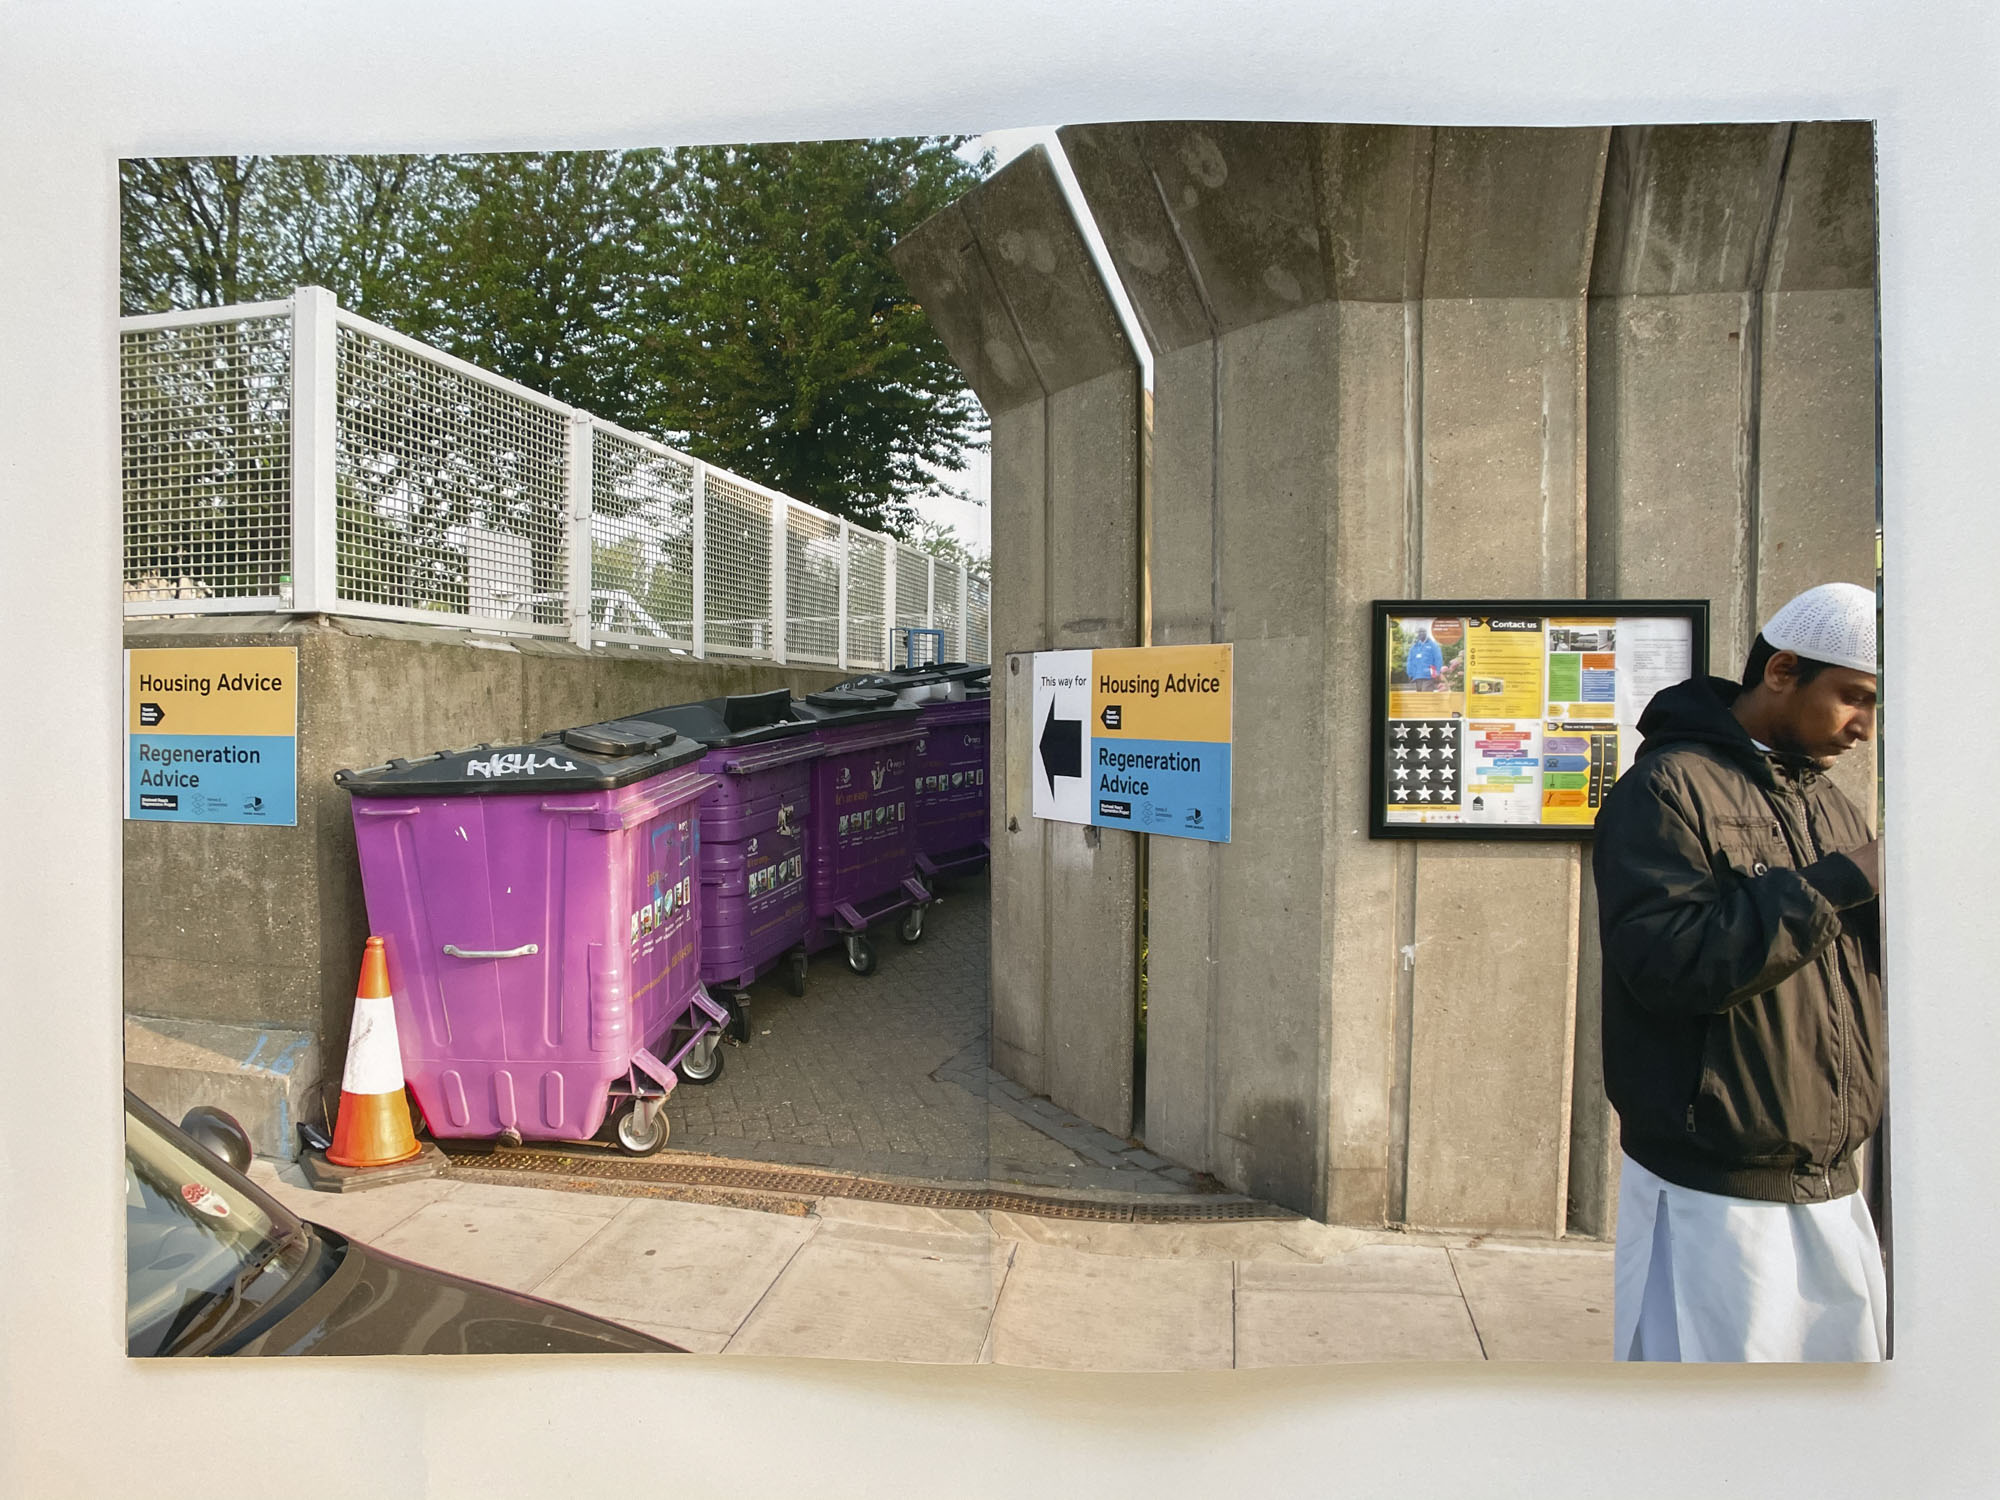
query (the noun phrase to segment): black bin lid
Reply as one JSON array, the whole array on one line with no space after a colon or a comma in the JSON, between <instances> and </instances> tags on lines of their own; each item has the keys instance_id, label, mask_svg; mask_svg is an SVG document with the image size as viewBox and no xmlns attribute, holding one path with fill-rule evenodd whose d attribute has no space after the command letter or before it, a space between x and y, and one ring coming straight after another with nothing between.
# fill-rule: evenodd
<instances>
[{"instance_id":1,"label":"black bin lid","mask_svg":"<svg viewBox=\"0 0 2000 1500\"><path fill-rule=\"evenodd\" d=\"M770 692L708 699L651 710L635 717L667 727L710 748L731 747L809 734L814 724L791 717L789 692L779 689Z\"/></svg>"},{"instance_id":2,"label":"black bin lid","mask_svg":"<svg viewBox=\"0 0 2000 1500\"><path fill-rule=\"evenodd\" d=\"M569 729L526 744L508 746L480 745L413 759L395 758L380 766L335 772L336 783L357 797L453 796L602 790L619 787L677 768L701 757L706 747L662 724L630 718Z\"/></svg>"},{"instance_id":3,"label":"black bin lid","mask_svg":"<svg viewBox=\"0 0 2000 1500\"><path fill-rule=\"evenodd\" d=\"M851 678L837 684L830 691L865 690L885 690L893 692L911 686L922 685L949 680L944 672L934 667L897 668L885 673L872 673Z\"/></svg>"},{"instance_id":4,"label":"black bin lid","mask_svg":"<svg viewBox=\"0 0 2000 1500\"><path fill-rule=\"evenodd\" d=\"M848 724L916 716L921 713L920 705L900 703L894 692L885 689L838 687L808 694L803 700L793 700L792 711L799 718L819 724Z\"/></svg>"}]
</instances>

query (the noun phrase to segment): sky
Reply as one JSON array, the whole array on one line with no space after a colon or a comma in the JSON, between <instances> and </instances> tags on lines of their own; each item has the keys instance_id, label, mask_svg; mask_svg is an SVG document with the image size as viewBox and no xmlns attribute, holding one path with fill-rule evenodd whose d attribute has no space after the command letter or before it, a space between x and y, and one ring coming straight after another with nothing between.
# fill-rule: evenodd
<instances>
[{"instance_id":1,"label":"sky","mask_svg":"<svg viewBox=\"0 0 2000 1500\"><path fill-rule=\"evenodd\" d=\"M1112 267L1109 256L1051 125L992 130L969 143L962 154L973 160L984 150L993 150L995 170L1038 144L1049 152L1059 180L1134 348L1138 351L1145 382L1151 387L1151 359L1132 310ZM971 551L990 556L990 452L984 448L967 454L968 468L960 474L943 476L948 484L970 496L969 502L929 496L914 502L921 517L950 526Z\"/></svg>"}]
</instances>

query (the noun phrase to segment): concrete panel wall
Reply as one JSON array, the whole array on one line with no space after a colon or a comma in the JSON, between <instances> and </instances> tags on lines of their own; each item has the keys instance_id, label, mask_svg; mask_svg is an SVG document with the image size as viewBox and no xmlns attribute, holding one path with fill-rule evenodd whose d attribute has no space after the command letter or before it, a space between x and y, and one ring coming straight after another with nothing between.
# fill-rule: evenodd
<instances>
[{"instance_id":1,"label":"concrete panel wall","mask_svg":"<svg viewBox=\"0 0 2000 1500\"><path fill-rule=\"evenodd\" d=\"M1397 948L1409 939L1398 920L1404 883L1414 877L1415 851L1408 846L1369 839L1368 778L1354 773L1371 754L1363 675L1371 653L1370 600L1410 595L1414 589L1418 482L1416 331L1421 309L1400 300L1337 302L1335 490L1330 656L1336 666L1323 685L1321 708L1330 732L1325 776L1330 811L1321 847L1332 878L1327 936L1331 982L1326 1091L1328 1114L1326 1218L1343 1223L1382 1224L1401 1213L1407 1098L1409 987Z\"/></svg>"},{"instance_id":2,"label":"concrete panel wall","mask_svg":"<svg viewBox=\"0 0 2000 1500\"><path fill-rule=\"evenodd\" d=\"M1214 1173L1259 1196L1297 1207L1321 1199L1326 1144L1323 1053L1328 1016L1330 873L1325 862L1329 728L1325 713L1335 453L1336 309L1324 301L1224 334L1220 340L1222 440L1219 469L1221 638L1234 643L1235 724L1232 841L1212 857L1219 915L1207 970L1214 974Z\"/></svg>"},{"instance_id":3,"label":"concrete panel wall","mask_svg":"<svg viewBox=\"0 0 2000 1500\"><path fill-rule=\"evenodd\" d=\"M1223 850L1202 842L1157 837L1148 841L1148 994L1144 1137L1154 1151L1208 1171L1212 1155L1218 1071L1216 989L1232 980L1221 961L1218 886ZM1154 429L1151 522L1152 645L1204 644L1220 638L1212 548L1217 519L1213 496L1216 455L1213 418L1218 362L1216 345L1206 339L1158 354L1154 369Z\"/></svg>"},{"instance_id":4,"label":"concrete panel wall","mask_svg":"<svg viewBox=\"0 0 2000 1500\"><path fill-rule=\"evenodd\" d=\"M1837 579L1873 586L1877 478L1873 141L1865 124L1627 128L1614 132L1591 287L1589 392L1590 594L1600 597L1697 597L1711 600L1711 670L1736 677L1760 622L1806 586ZM1569 1205L1574 1228L1604 1235L1616 1228L1617 1124L1601 1094L1594 909L1586 898L1580 914L1582 945ZM1873 756L1839 764L1834 777L1865 809L1876 803Z\"/></svg>"},{"instance_id":5,"label":"concrete panel wall","mask_svg":"<svg viewBox=\"0 0 2000 1500\"><path fill-rule=\"evenodd\" d=\"M1542 1232L1608 1232L1615 1193L1615 1132L1597 1070L1597 950L1585 850L1570 846L1394 844L1367 839L1368 601L1397 595L1690 596L1713 600L1717 662L1738 659L1760 617L1796 588L1836 575L1869 581L1874 442L1872 192L1865 127L1763 126L1544 131L1165 122L1066 128L1061 138L1155 356L1148 560L1153 642L1232 641L1237 657L1235 839L1221 848L1155 838L1146 853L1151 932L1145 1138L1153 1148L1242 1188L1332 1219Z\"/></svg>"},{"instance_id":6,"label":"concrete panel wall","mask_svg":"<svg viewBox=\"0 0 2000 1500\"><path fill-rule=\"evenodd\" d=\"M1560 1232L1563 1225L1576 967L1577 851L1572 847L1425 845L1416 852L1405 1219L1416 1224ZM1578 293L1566 298L1427 299L1423 306L1423 489L1420 593L1432 596L1571 597L1582 593L1585 546L1584 323L1580 263L1570 269Z\"/></svg>"},{"instance_id":7,"label":"concrete panel wall","mask_svg":"<svg viewBox=\"0 0 2000 1500\"><path fill-rule=\"evenodd\" d=\"M1028 801L1035 755L1026 654L1036 650L1137 644L1140 627L1139 513L1142 396L1138 367L1044 153L1037 148L901 241L897 265L992 418L993 657L1006 660L1005 680L995 695L994 757L1000 766L993 817L992 1057L995 1068L1104 1128L1125 1135L1132 1125L1138 962L1138 835L1035 820Z\"/></svg>"},{"instance_id":8,"label":"concrete panel wall","mask_svg":"<svg viewBox=\"0 0 2000 1500\"><path fill-rule=\"evenodd\" d=\"M992 755L1003 770L990 803L992 864L991 1066L1026 1087L1047 1093L1046 1050L1048 983L1045 953L1047 824L1029 814L1035 753L1029 651L1043 636L1045 607L1040 560L1046 558L1046 414L1040 398L992 415L991 544L996 566L990 620L993 662L1007 661L1007 678L994 677Z\"/></svg>"},{"instance_id":9,"label":"concrete panel wall","mask_svg":"<svg viewBox=\"0 0 2000 1500\"><path fill-rule=\"evenodd\" d=\"M1052 1101L1123 1137L1132 1131L1137 993L1139 835L1064 823L1046 823L1042 952L1047 960L1047 1088ZM1051 392L1046 401L1050 463L1045 626L1032 645L1063 649L1138 643L1139 382L1133 365ZM1004 576L1002 560L995 554L995 578Z\"/></svg>"}]
</instances>

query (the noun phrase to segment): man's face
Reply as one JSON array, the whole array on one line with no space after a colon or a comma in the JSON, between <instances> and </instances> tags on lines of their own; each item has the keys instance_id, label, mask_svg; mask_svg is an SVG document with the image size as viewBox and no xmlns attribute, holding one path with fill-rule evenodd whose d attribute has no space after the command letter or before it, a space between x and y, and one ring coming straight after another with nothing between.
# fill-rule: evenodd
<instances>
[{"instance_id":1,"label":"man's face","mask_svg":"<svg viewBox=\"0 0 2000 1500\"><path fill-rule=\"evenodd\" d=\"M1872 738L1877 700L1877 679L1874 674L1828 665L1806 683L1800 684L1795 675L1767 672L1766 683L1778 696L1776 723L1777 747L1808 756L1824 769L1849 749ZM1774 659L1773 668L1782 666Z\"/></svg>"}]
</instances>

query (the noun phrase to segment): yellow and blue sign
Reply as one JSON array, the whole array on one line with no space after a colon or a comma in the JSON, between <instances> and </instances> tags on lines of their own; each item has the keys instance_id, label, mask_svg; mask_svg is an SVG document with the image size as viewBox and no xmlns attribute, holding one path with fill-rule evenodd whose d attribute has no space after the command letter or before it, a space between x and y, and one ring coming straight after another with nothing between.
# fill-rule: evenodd
<instances>
[{"instance_id":1,"label":"yellow and blue sign","mask_svg":"<svg viewBox=\"0 0 2000 1500\"><path fill-rule=\"evenodd\" d=\"M1035 653L1036 816L1212 842L1229 842L1233 721L1232 648L1224 644Z\"/></svg>"},{"instance_id":2,"label":"yellow and blue sign","mask_svg":"<svg viewBox=\"0 0 2000 1500\"><path fill-rule=\"evenodd\" d=\"M126 650L126 816L129 820L296 826L298 665L296 648L262 647Z\"/></svg>"}]
</instances>

